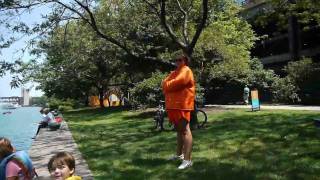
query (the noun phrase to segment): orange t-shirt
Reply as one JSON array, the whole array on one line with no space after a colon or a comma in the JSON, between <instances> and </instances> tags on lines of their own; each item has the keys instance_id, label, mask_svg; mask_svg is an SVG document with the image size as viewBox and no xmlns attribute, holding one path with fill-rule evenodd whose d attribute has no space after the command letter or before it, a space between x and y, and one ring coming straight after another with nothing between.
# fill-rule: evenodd
<instances>
[{"instance_id":1,"label":"orange t-shirt","mask_svg":"<svg viewBox=\"0 0 320 180\"><path fill-rule=\"evenodd\" d=\"M165 103L166 109L168 109L190 110L190 111L194 109L195 91L195 83L192 71L191 70L188 66L182 66L174 71L167 77L163 80L162 85L163 92L165 97Z\"/></svg>"},{"instance_id":2,"label":"orange t-shirt","mask_svg":"<svg viewBox=\"0 0 320 180\"><path fill-rule=\"evenodd\" d=\"M183 119L190 121L190 111L194 110L195 90L195 83L192 71L188 66L183 66L178 68L174 71L167 77L163 80L162 87L165 98L165 105L169 118L171 122L176 123L180 120Z\"/></svg>"}]
</instances>

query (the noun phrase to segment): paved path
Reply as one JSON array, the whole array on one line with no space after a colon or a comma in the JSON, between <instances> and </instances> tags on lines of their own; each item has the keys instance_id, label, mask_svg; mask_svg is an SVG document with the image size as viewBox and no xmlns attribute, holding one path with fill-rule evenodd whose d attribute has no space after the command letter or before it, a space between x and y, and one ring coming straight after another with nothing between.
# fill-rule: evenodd
<instances>
[{"instance_id":1,"label":"paved path","mask_svg":"<svg viewBox=\"0 0 320 180\"><path fill-rule=\"evenodd\" d=\"M90 171L86 162L83 158L78 148L66 123L64 123L61 129L56 131L51 131L46 128L41 129L38 135L34 141L30 150L29 149L29 154L32 160L40 179L50 179L49 176L50 176L47 168L47 164L52 155L56 154L57 152L64 151L70 152L75 157L76 161L76 169L75 174L81 176L85 180L89 180L94 179Z\"/></svg>"},{"instance_id":2,"label":"paved path","mask_svg":"<svg viewBox=\"0 0 320 180\"><path fill-rule=\"evenodd\" d=\"M290 110L307 110L316 111L320 111L320 106L311 106L293 105L261 105L261 109L273 109ZM232 108L230 109L237 108L244 108L251 109L251 105L207 105L204 107L207 107L212 108L210 107L219 108L223 108L227 109Z\"/></svg>"}]
</instances>

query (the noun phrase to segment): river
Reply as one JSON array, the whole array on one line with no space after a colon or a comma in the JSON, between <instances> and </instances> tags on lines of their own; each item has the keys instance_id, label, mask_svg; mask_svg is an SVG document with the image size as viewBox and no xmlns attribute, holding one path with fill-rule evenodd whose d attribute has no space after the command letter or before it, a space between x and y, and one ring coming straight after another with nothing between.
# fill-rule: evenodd
<instances>
[{"instance_id":1,"label":"river","mask_svg":"<svg viewBox=\"0 0 320 180\"><path fill-rule=\"evenodd\" d=\"M9 139L11 139L10 140L17 150L24 150L28 151L31 146L33 140L32 137L34 137L38 126L37 124L41 119L41 115L39 112L40 108L38 107L18 107L20 108L12 109L1 109L0 107L0 137L5 137Z\"/></svg>"}]
</instances>

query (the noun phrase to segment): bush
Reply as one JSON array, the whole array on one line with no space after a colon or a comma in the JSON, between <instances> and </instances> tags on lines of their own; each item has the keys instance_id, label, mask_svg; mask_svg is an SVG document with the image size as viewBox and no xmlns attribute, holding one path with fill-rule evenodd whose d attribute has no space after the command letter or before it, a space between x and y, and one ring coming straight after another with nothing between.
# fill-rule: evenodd
<instances>
[{"instance_id":1,"label":"bush","mask_svg":"<svg viewBox=\"0 0 320 180\"><path fill-rule=\"evenodd\" d=\"M224 67L224 64L218 64L217 67L213 68L209 76L209 82L206 83L206 97L209 103L219 103L223 104L228 103L238 103L243 101L243 90L246 84L250 89L255 88L259 89L259 94L263 101L271 101L271 86L279 77L271 70L266 70L258 59L252 59L248 65L249 69L243 68L242 70L234 71L230 71L224 70L229 68L229 66Z\"/></svg>"},{"instance_id":2,"label":"bush","mask_svg":"<svg viewBox=\"0 0 320 180\"><path fill-rule=\"evenodd\" d=\"M61 105L58 107L58 111L63 112L68 111L74 109L72 108L74 107L65 105Z\"/></svg>"},{"instance_id":3,"label":"bush","mask_svg":"<svg viewBox=\"0 0 320 180\"><path fill-rule=\"evenodd\" d=\"M264 102L269 101L285 103L295 103L300 102L298 94L299 88L296 82L305 81L306 77L308 77L306 71L310 70L310 62L301 62L297 63L295 62L291 63L285 68L288 72L288 76L284 78L280 78L279 76L275 74L273 70L264 69L263 64L257 59L252 59L249 63L250 69L243 69L243 72L233 73L229 73L221 70L219 71L212 71L209 77L213 77L208 84L210 86L206 88L206 96L211 102L209 103L233 103L242 102L243 89L246 84L251 88L249 89L256 88L259 90L259 94L260 100Z\"/></svg>"},{"instance_id":4,"label":"bush","mask_svg":"<svg viewBox=\"0 0 320 180\"><path fill-rule=\"evenodd\" d=\"M299 61L295 61L289 62L287 66L283 69L288 73L287 76L288 78L296 84L299 85L303 84L310 76L315 70L317 65L316 64L312 62L312 60L308 58L305 58Z\"/></svg>"},{"instance_id":5,"label":"bush","mask_svg":"<svg viewBox=\"0 0 320 180\"><path fill-rule=\"evenodd\" d=\"M287 77L297 88L296 87L297 94L300 98L301 99L301 103L306 104L320 104L320 75L319 77L320 71L320 63L316 63L312 61L312 60L308 58L305 58L299 61L289 62L287 66L283 69L288 73Z\"/></svg>"},{"instance_id":6,"label":"bush","mask_svg":"<svg viewBox=\"0 0 320 180\"><path fill-rule=\"evenodd\" d=\"M70 108L70 106L72 110L75 106L76 108L77 103L78 102L72 99L61 100L56 98L50 98L48 104L49 108L52 109L59 109L60 107L61 106Z\"/></svg>"},{"instance_id":7,"label":"bush","mask_svg":"<svg viewBox=\"0 0 320 180\"><path fill-rule=\"evenodd\" d=\"M151 77L140 82L135 85L135 87L129 90L132 98L130 100L132 105L136 107L139 106L156 106L159 102L160 100L164 100L164 99L161 87L161 83L163 79L168 75L160 72L155 72L154 74L153 72Z\"/></svg>"},{"instance_id":8,"label":"bush","mask_svg":"<svg viewBox=\"0 0 320 180\"><path fill-rule=\"evenodd\" d=\"M271 89L273 97L273 101L277 102L290 103L296 103L301 101L297 93L298 89L295 84L290 78L286 77L284 78L278 78L272 85Z\"/></svg>"},{"instance_id":9,"label":"bush","mask_svg":"<svg viewBox=\"0 0 320 180\"><path fill-rule=\"evenodd\" d=\"M164 100L164 97L161 86L162 80L168 75L160 72L155 72L157 73L153 73L151 77L142 81L142 82L135 84L137 85L133 88L129 90L133 98L131 100L131 104L132 102L135 107L141 106L146 107L154 107L158 105L160 100ZM196 87L196 98L197 102L201 105L205 103L204 96L204 88L202 88L197 82Z\"/></svg>"}]
</instances>

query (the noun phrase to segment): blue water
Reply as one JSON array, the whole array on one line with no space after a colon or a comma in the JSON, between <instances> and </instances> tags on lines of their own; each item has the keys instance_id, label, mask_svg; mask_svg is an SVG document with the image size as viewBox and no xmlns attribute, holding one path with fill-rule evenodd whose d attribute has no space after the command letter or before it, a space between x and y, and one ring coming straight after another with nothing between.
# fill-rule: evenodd
<instances>
[{"instance_id":1,"label":"blue water","mask_svg":"<svg viewBox=\"0 0 320 180\"><path fill-rule=\"evenodd\" d=\"M41 115L39 112L40 108L38 107L20 107L16 109L0 109L0 137L5 137L9 139L11 139L10 140L17 150L28 150L31 146L33 140L32 137L34 137L38 126L37 122L41 121ZM3 114L3 112L7 112L8 111L12 112L10 113L12 114Z\"/></svg>"}]
</instances>

